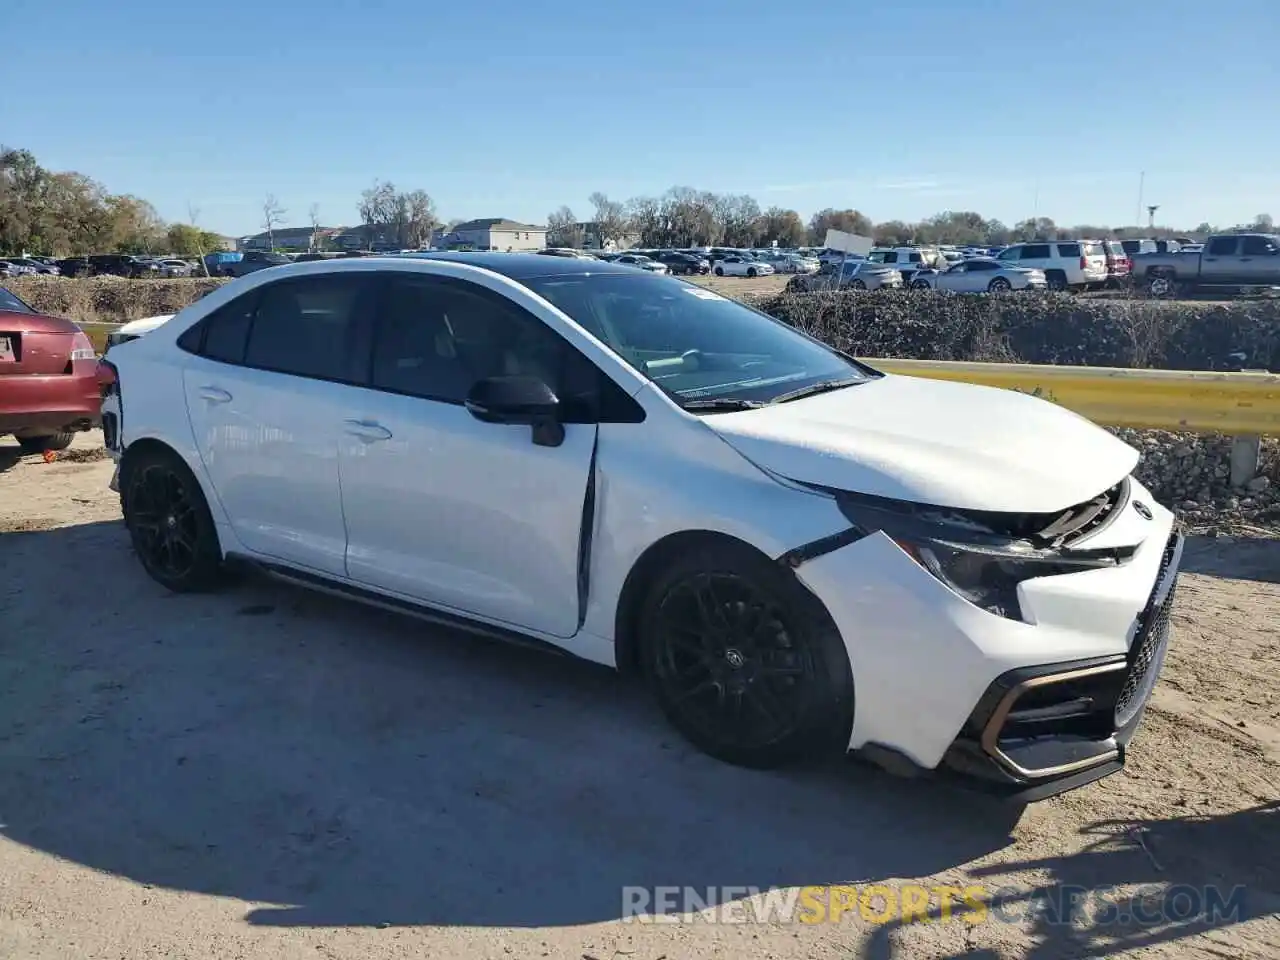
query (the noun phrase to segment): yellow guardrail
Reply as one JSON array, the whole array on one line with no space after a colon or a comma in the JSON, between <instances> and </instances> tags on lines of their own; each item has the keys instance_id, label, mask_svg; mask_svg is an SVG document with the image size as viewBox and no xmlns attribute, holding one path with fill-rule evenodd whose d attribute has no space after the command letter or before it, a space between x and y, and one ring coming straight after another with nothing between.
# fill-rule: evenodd
<instances>
[{"instance_id":1,"label":"yellow guardrail","mask_svg":"<svg viewBox=\"0 0 1280 960\"><path fill-rule=\"evenodd\" d=\"M1239 373L1161 370L866 358L868 365L888 373L965 382L1015 390L1056 402L1100 424L1111 426L1220 433L1237 436L1280 435L1280 374L1248 372Z\"/></svg>"}]
</instances>

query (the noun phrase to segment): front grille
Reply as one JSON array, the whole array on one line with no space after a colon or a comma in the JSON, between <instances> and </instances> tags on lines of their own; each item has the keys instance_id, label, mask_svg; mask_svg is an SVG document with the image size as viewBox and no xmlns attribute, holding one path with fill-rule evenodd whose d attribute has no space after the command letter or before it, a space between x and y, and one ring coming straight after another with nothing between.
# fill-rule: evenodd
<instances>
[{"instance_id":1,"label":"front grille","mask_svg":"<svg viewBox=\"0 0 1280 960\"><path fill-rule=\"evenodd\" d=\"M1118 730L1126 727L1140 711L1152 692L1165 656L1169 640L1169 625L1178 572L1174 562L1181 539L1176 532L1170 539L1163 556L1152 594L1138 621L1138 628L1128 656L1129 671L1116 703L1115 718Z\"/></svg>"}]
</instances>

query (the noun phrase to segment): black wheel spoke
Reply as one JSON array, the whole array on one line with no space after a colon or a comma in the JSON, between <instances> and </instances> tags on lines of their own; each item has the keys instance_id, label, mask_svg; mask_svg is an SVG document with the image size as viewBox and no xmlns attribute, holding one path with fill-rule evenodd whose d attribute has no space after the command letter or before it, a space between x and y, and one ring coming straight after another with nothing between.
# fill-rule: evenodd
<instances>
[{"instance_id":1,"label":"black wheel spoke","mask_svg":"<svg viewBox=\"0 0 1280 960\"><path fill-rule=\"evenodd\" d=\"M148 568L167 578L180 578L188 574L197 562L199 526L196 504L188 497L186 481L173 469L161 464L152 464L140 469L129 485L127 501L128 525L133 535L135 548Z\"/></svg>"},{"instance_id":2,"label":"black wheel spoke","mask_svg":"<svg viewBox=\"0 0 1280 960\"><path fill-rule=\"evenodd\" d=\"M762 749L793 734L808 712L806 704L816 680L811 656L788 627L791 616L771 595L746 578L727 572L693 574L673 584L660 604L655 630L657 678L663 684L666 706L709 741L735 749Z\"/></svg>"},{"instance_id":3,"label":"black wheel spoke","mask_svg":"<svg viewBox=\"0 0 1280 960\"><path fill-rule=\"evenodd\" d=\"M709 679L700 682L686 689L675 696L672 700L673 705L683 703L691 699L718 689L718 685L713 681Z\"/></svg>"}]
</instances>

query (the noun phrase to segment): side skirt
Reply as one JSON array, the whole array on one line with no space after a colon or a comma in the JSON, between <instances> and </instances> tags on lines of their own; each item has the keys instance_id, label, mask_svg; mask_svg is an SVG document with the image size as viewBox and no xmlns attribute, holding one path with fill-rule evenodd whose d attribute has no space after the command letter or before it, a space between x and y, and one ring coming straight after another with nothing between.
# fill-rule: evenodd
<instances>
[{"instance_id":1,"label":"side skirt","mask_svg":"<svg viewBox=\"0 0 1280 960\"><path fill-rule=\"evenodd\" d=\"M251 570L257 571L278 580L407 616L438 626L449 628L510 644L560 656L573 656L569 652L553 643L507 628L493 625L457 614L436 609L316 574L234 553L227 553L226 562Z\"/></svg>"}]
</instances>

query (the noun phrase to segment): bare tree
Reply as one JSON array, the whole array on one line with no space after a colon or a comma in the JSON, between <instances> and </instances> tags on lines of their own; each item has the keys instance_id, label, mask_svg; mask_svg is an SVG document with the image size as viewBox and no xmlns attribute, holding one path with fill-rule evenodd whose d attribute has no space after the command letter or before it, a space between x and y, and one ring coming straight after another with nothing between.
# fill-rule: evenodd
<instances>
[{"instance_id":1,"label":"bare tree","mask_svg":"<svg viewBox=\"0 0 1280 960\"><path fill-rule=\"evenodd\" d=\"M283 219L287 211L279 202L274 194L269 193L264 199L262 207L263 221L263 226L268 235L268 241L269 249L274 250L274 229L283 223Z\"/></svg>"},{"instance_id":2,"label":"bare tree","mask_svg":"<svg viewBox=\"0 0 1280 960\"><path fill-rule=\"evenodd\" d=\"M597 191L588 198L594 208L596 225L601 246L606 246L607 242L621 240L627 231L628 223L623 203L609 199L604 193Z\"/></svg>"},{"instance_id":3,"label":"bare tree","mask_svg":"<svg viewBox=\"0 0 1280 960\"><path fill-rule=\"evenodd\" d=\"M372 187L363 191L358 207L363 223L368 244L371 248L378 237L384 242L393 241L401 248L419 248L429 239L437 221L434 204L430 196L421 189L400 193L392 182L375 181Z\"/></svg>"},{"instance_id":4,"label":"bare tree","mask_svg":"<svg viewBox=\"0 0 1280 960\"><path fill-rule=\"evenodd\" d=\"M562 206L547 217L549 245L559 247L580 248L584 245L585 232L571 209L567 206Z\"/></svg>"},{"instance_id":5,"label":"bare tree","mask_svg":"<svg viewBox=\"0 0 1280 960\"><path fill-rule=\"evenodd\" d=\"M309 252L316 252L320 245L318 240L320 225L320 208L318 203L312 203L309 208L308 213L311 229L311 234L309 246Z\"/></svg>"},{"instance_id":6,"label":"bare tree","mask_svg":"<svg viewBox=\"0 0 1280 960\"><path fill-rule=\"evenodd\" d=\"M204 249L200 241L201 233L198 224L200 208L189 200L187 208L189 225L193 228L197 246L198 262L206 278L210 277L209 269L206 257L210 251Z\"/></svg>"}]
</instances>

